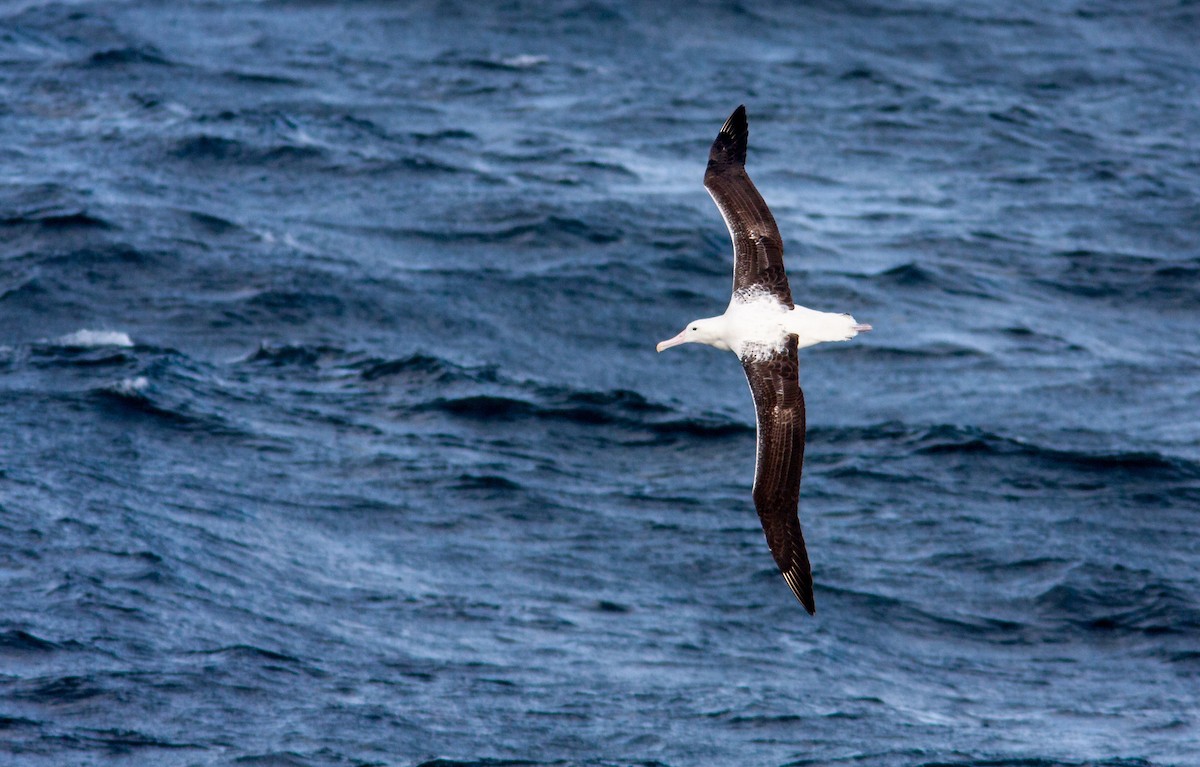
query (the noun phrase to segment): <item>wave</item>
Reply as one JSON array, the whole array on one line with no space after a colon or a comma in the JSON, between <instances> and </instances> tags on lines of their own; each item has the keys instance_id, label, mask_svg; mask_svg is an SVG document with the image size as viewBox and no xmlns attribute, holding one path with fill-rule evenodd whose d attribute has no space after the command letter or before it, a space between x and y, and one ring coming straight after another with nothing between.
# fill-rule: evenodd
<instances>
[{"instance_id":1,"label":"wave","mask_svg":"<svg viewBox=\"0 0 1200 767\"><path fill-rule=\"evenodd\" d=\"M463 760L455 759L436 758L432 760L422 762L415 767L538 767L538 765L561 765L563 762L543 762L521 759L501 759L487 758ZM645 762L643 767L653 767L657 763Z\"/></svg>"},{"instance_id":2,"label":"wave","mask_svg":"<svg viewBox=\"0 0 1200 767\"><path fill-rule=\"evenodd\" d=\"M975 610L971 605L932 603L845 588L833 583L820 583L822 592L850 604L851 611L915 636L930 637L951 635L959 638L993 645L1023 645L1073 641L1093 641L1099 638L1147 640L1142 649L1172 662L1191 663L1187 649L1164 643L1165 636L1184 641L1200 630L1200 607L1189 593L1174 587L1148 571L1088 563L1067 568L1058 581L1041 592L1022 599L1020 611L992 614L990 609ZM958 562L956 568L985 571L1022 569L1022 563L980 562Z\"/></svg>"},{"instance_id":3,"label":"wave","mask_svg":"<svg viewBox=\"0 0 1200 767\"><path fill-rule=\"evenodd\" d=\"M183 413L155 403L146 393L149 385L148 379L142 376L122 380L95 390L94 394L99 401L108 404L110 412L120 414L133 413L149 415L170 423L182 425L193 425L195 419Z\"/></svg>"},{"instance_id":4,"label":"wave","mask_svg":"<svg viewBox=\"0 0 1200 767\"><path fill-rule=\"evenodd\" d=\"M809 438L835 444L843 443L885 441L894 442L916 455L970 454L1027 458L1046 465L1068 468L1079 471L1111 474L1115 472L1162 481L1186 481L1200 478L1200 463L1155 451L1092 451L1080 448L1061 448L1002 435L976 427L950 424L914 425L896 421L890 421L866 426L836 427L813 426L809 428Z\"/></svg>"},{"instance_id":5,"label":"wave","mask_svg":"<svg viewBox=\"0 0 1200 767\"><path fill-rule=\"evenodd\" d=\"M1036 597L1034 605L1043 620L1097 633L1133 633L1151 636L1167 634L1194 634L1200 627L1200 607L1190 594L1174 587L1147 570L1137 570L1118 565L1107 567L1088 564L1071 571L1064 581L1051 587Z\"/></svg>"},{"instance_id":6,"label":"wave","mask_svg":"<svg viewBox=\"0 0 1200 767\"><path fill-rule=\"evenodd\" d=\"M15 358L40 368L88 368L125 366L137 360L137 356L131 345L85 343L79 344L73 343L69 336L54 343L33 344L26 348L18 348Z\"/></svg>"},{"instance_id":7,"label":"wave","mask_svg":"<svg viewBox=\"0 0 1200 767\"><path fill-rule=\"evenodd\" d=\"M251 353L239 361L244 363L282 368L293 367L320 369L333 372L340 371L368 382L395 378L407 383L429 384L457 382L492 383L498 381L497 368L491 365L473 367L457 365L436 356L420 353L398 358L384 358L325 344L276 344L264 341Z\"/></svg>"},{"instance_id":8,"label":"wave","mask_svg":"<svg viewBox=\"0 0 1200 767\"><path fill-rule=\"evenodd\" d=\"M1110 473L1116 471L1148 477L1183 480L1200 478L1200 465L1182 458L1167 456L1155 451L1118 451L1114 452L1056 448L999 435L976 428L950 425L938 425L911 434L907 441L915 452L921 454L972 453L1028 457L1039 461L1084 471Z\"/></svg>"},{"instance_id":9,"label":"wave","mask_svg":"<svg viewBox=\"0 0 1200 767\"><path fill-rule=\"evenodd\" d=\"M473 132L463 129L445 129L441 130L424 132L415 131L407 134L413 139L421 143L438 143L458 141L479 141L479 136Z\"/></svg>"},{"instance_id":10,"label":"wave","mask_svg":"<svg viewBox=\"0 0 1200 767\"><path fill-rule=\"evenodd\" d=\"M201 134L176 141L169 154L178 159L199 162L235 162L239 164L266 165L273 166L308 162L326 157L326 151L316 146L282 142L267 146L256 146L237 139L208 134Z\"/></svg>"},{"instance_id":11,"label":"wave","mask_svg":"<svg viewBox=\"0 0 1200 767\"><path fill-rule=\"evenodd\" d=\"M30 681L35 683L32 687L15 693L14 697L34 702L55 705L86 700L103 695L109 692L90 676L69 675L60 677L44 677Z\"/></svg>"},{"instance_id":12,"label":"wave","mask_svg":"<svg viewBox=\"0 0 1200 767\"><path fill-rule=\"evenodd\" d=\"M87 394L93 403L110 416L121 418L137 418L208 437L248 437L248 432L234 426L222 410L221 399L223 392L212 384L207 374L193 369L187 360L170 351L146 349L145 354L157 354L157 360L141 366L145 373L137 373L89 390Z\"/></svg>"},{"instance_id":13,"label":"wave","mask_svg":"<svg viewBox=\"0 0 1200 767\"><path fill-rule=\"evenodd\" d=\"M959 269L929 265L920 265L915 262L907 262L882 272L876 280L886 287L939 291L948 295L965 296L973 298L998 299L999 293L983 282L982 278L963 269ZM928 247L929 242L919 241L906 244Z\"/></svg>"},{"instance_id":14,"label":"wave","mask_svg":"<svg viewBox=\"0 0 1200 767\"><path fill-rule=\"evenodd\" d=\"M110 754L124 754L134 749L158 749L163 750L202 749L207 750L207 746L199 743L177 742L165 740L132 730L114 729L93 730L83 736L77 736L80 741L104 749Z\"/></svg>"},{"instance_id":15,"label":"wave","mask_svg":"<svg viewBox=\"0 0 1200 767\"><path fill-rule=\"evenodd\" d=\"M239 757L232 762L240 767L311 767L328 762L328 753L323 753L318 757L311 760L300 754L290 751L281 751L256 754L248 754Z\"/></svg>"},{"instance_id":16,"label":"wave","mask_svg":"<svg viewBox=\"0 0 1200 767\"><path fill-rule=\"evenodd\" d=\"M1003 758L984 758L949 761L922 762L916 767L1156 767L1153 763L1139 758L1120 758L1080 761L1070 761L1052 757L1038 757Z\"/></svg>"},{"instance_id":17,"label":"wave","mask_svg":"<svg viewBox=\"0 0 1200 767\"><path fill-rule=\"evenodd\" d=\"M57 249L49 249L31 256L38 266L53 267L54 271L38 269L46 284L51 285L61 291L60 283L67 285L88 285L86 268L93 267L97 269L114 270L138 267L152 268L161 266L164 257L171 257L167 253L147 248L138 248L120 243L99 243L91 239L81 247ZM39 276L31 281L40 282Z\"/></svg>"},{"instance_id":18,"label":"wave","mask_svg":"<svg viewBox=\"0 0 1200 767\"><path fill-rule=\"evenodd\" d=\"M162 51L152 45L137 45L102 50L92 53L86 61L86 66L90 68L103 68L131 64L137 65L146 64L168 66L172 64Z\"/></svg>"},{"instance_id":19,"label":"wave","mask_svg":"<svg viewBox=\"0 0 1200 767\"><path fill-rule=\"evenodd\" d=\"M263 341L256 350L243 360L252 363L260 363L276 367L282 367L295 365L309 367L319 366L322 360L339 357L344 353L340 348L321 345L316 346L287 344L283 345L273 345Z\"/></svg>"},{"instance_id":20,"label":"wave","mask_svg":"<svg viewBox=\"0 0 1200 767\"><path fill-rule=\"evenodd\" d=\"M25 226L34 226L49 230L93 229L100 230L105 230L114 228L112 224L106 220L90 213L83 209L65 211L33 211L6 217L0 219L0 226L13 228Z\"/></svg>"},{"instance_id":21,"label":"wave","mask_svg":"<svg viewBox=\"0 0 1200 767\"><path fill-rule=\"evenodd\" d=\"M382 360L378 358L371 358L359 364L360 374L364 380L373 381L394 376L403 376L410 379L418 377L430 382L444 381L453 378L468 377L472 380L491 383L497 380L497 367L487 366L473 369L468 374L467 369L455 366L437 357L418 353L404 358Z\"/></svg>"},{"instance_id":22,"label":"wave","mask_svg":"<svg viewBox=\"0 0 1200 767\"><path fill-rule=\"evenodd\" d=\"M49 652L60 648L60 645L22 630L14 630L0 632L0 653L7 652Z\"/></svg>"},{"instance_id":23,"label":"wave","mask_svg":"<svg viewBox=\"0 0 1200 767\"><path fill-rule=\"evenodd\" d=\"M19 347L16 356L39 367L76 367L81 368L120 365L136 360L135 344L128 334L121 331L81 329L54 339L31 344L27 347Z\"/></svg>"},{"instance_id":24,"label":"wave","mask_svg":"<svg viewBox=\"0 0 1200 767\"><path fill-rule=\"evenodd\" d=\"M313 291L302 287L290 288L269 289L254 293L240 302L239 311L243 316L256 320L264 314L275 321L299 325L317 318L335 316L345 316L348 312L343 293L330 286L321 289L317 285Z\"/></svg>"},{"instance_id":25,"label":"wave","mask_svg":"<svg viewBox=\"0 0 1200 767\"><path fill-rule=\"evenodd\" d=\"M242 361L248 364L305 368L321 371L344 383L351 375L359 381L403 393L404 406L412 411L441 413L457 418L484 421L547 420L583 425L624 427L632 432L646 431L663 436L673 435L717 438L754 432L754 426L714 414L684 415L673 405L652 401L639 393L627 389L588 390L562 385L517 379L504 375L496 365L461 365L424 352L397 358L381 358L326 345L262 345Z\"/></svg>"},{"instance_id":26,"label":"wave","mask_svg":"<svg viewBox=\"0 0 1200 767\"><path fill-rule=\"evenodd\" d=\"M454 165L448 162L425 155L412 154L399 158L360 163L357 169L362 172L379 173L385 174L397 171L412 174L457 174L469 172L466 168ZM489 179L487 175L480 172L474 172L475 176L481 179Z\"/></svg>"},{"instance_id":27,"label":"wave","mask_svg":"<svg viewBox=\"0 0 1200 767\"><path fill-rule=\"evenodd\" d=\"M453 488L460 490L479 491L495 491L504 492L517 491L523 489L522 485L508 478L497 475L489 474L478 475L474 474L460 474Z\"/></svg>"},{"instance_id":28,"label":"wave","mask_svg":"<svg viewBox=\"0 0 1200 767\"><path fill-rule=\"evenodd\" d=\"M521 71L535 68L548 63L549 57L543 55L527 54L518 54L511 56L492 59L474 58L459 62L459 66L465 66L488 70Z\"/></svg>"},{"instance_id":29,"label":"wave","mask_svg":"<svg viewBox=\"0 0 1200 767\"><path fill-rule=\"evenodd\" d=\"M1131 254L1086 250L1056 252L1051 263L1059 265L1058 272L1038 280L1039 285L1056 292L1089 298L1104 298L1116 300L1134 307L1143 306L1160 310L1164 308L1193 308L1200 300L1200 259L1163 259Z\"/></svg>"},{"instance_id":30,"label":"wave","mask_svg":"<svg viewBox=\"0 0 1200 767\"><path fill-rule=\"evenodd\" d=\"M870 620L923 637L952 635L992 644L1004 644L1025 643L1031 641L1030 633L1033 627L1021 621L970 612L964 608L954 612L936 611L935 607L944 606L919 604L909 600L872 592L862 591L841 587L834 583L820 583L821 592L854 604L853 612L870 616Z\"/></svg>"},{"instance_id":31,"label":"wave","mask_svg":"<svg viewBox=\"0 0 1200 767\"><path fill-rule=\"evenodd\" d=\"M618 426L634 431L648 431L663 436L673 435L718 438L754 432L753 427L741 422L715 416L682 416L675 408L649 400L639 393L628 390L590 391L555 385L525 383L517 385L517 392L481 392L449 397L440 396L416 406L419 410L444 412L457 417L481 420L517 420L526 419L563 421L586 426Z\"/></svg>"},{"instance_id":32,"label":"wave","mask_svg":"<svg viewBox=\"0 0 1200 767\"><path fill-rule=\"evenodd\" d=\"M135 345L128 334L119 331L82 329L58 338L54 343L59 346L71 348L88 348L110 346L131 348Z\"/></svg>"},{"instance_id":33,"label":"wave","mask_svg":"<svg viewBox=\"0 0 1200 767\"><path fill-rule=\"evenodd\" d=\"M899 361L909 359L987 358L991 355L987 352L970 346L944 341L932 341L918 346L906 347L859 344L832 347L840 357L860 357L866 359L877 360L891 358Z\"/></svg>"},{"instance_id":34,"label":"wave","mask_svg":"<svg viewBox=\"0 0 1200 767\"><path fill-rule=\"evenodd\" d=\"M294 656L246 644L235 644L210 650L196 651L198 655L219 656L247 659L254 661L269 661L275 663L282 663L298 665L303 665L303 661Z\"/></svg>"},{"instance_id":35,"label":"wave","mask_svg":"<svg viewBox=\"0 0 1200 767\"><path fill-rule=\"evenodd\" d=\"M418 229L407 229L400 232L405 236L442 243L487 244L521 244L549 248L562 248L584 243L593 245L619 242L624 236L622 229L595 221L587 221L573 217L552 214L515 224L505 222L493 227Z\"/></svg>"},{"instance_id":36,"label":"wave","mask_svg":"<svg viewBox=\"0 0 1200 767\"><path fill-rule=\"evenodd\" d=\"M647 431L663 436L684 436L714 438L753 433L753 427L736 421L714 417L682 417L670 407L649 401L639 394L626 390L599 392L576 391L558 387L537 387L538 397L523 398L509 395L477 394L458 397L440 397L421 405L416 409L440 411L458 417L489 421L530 419L563 421L586 426L618 426L634 431Z\"/></svg>"},{"instance_id":37,"label":"wave","mask_svg":"<svg viewBox=\"0 0 1200 767\"><path fill-rule=\"evenodd\" d=\"M232 231L244 229L240 225L228 219L200 211L191 210L182 212L186 214L188 221L210 234L220 235Z\"/></svg>"},{"instance_id":38,"label":"wave","mask_svg":"<svg viewBox=\"0 0 1200 767\"><path fill-rule=\"evenodd\" d=\"M266 85L299 87L307 84L305 80L295 77L274 73L245 71L241 70L227 70L221 73L226 78L234 82L252 85Z\"/></svg>"}]
</instances>

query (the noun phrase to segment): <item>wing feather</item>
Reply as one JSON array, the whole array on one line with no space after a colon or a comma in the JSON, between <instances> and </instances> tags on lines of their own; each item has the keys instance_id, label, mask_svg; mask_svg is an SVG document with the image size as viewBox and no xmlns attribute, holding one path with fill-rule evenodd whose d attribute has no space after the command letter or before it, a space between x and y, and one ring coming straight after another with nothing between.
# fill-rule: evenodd
<instances>
[{"instance_id":1,"label":"wing feather","mask_svg":"<svg viewBox=\"0 0 1200 767\"><path fill-rule=\"evenodd\" d=\"M720 211L730 233L734 250L734 292L755 286L766 288L788 307L794 305L783 264L783 242L772 214L745 170L748 130L745 106L739 106L723 125L712 146L703 183Z\"/></svg>"},{"instance_id":2,"label":"wing feather","mask_svg":"<svg viewBox=\"0 0 1200 767\"><path fill-rule=\"evenodd\" d=\"M797 340L791 336L783 351L765 359L744 360L743 364L755 404L757 424L757 449L753 498L769 547L789 587L810 614L815 612L811 568L798 516L798 506L805 440L805 406L798 376Z\"/></svg>"}]
</instances>

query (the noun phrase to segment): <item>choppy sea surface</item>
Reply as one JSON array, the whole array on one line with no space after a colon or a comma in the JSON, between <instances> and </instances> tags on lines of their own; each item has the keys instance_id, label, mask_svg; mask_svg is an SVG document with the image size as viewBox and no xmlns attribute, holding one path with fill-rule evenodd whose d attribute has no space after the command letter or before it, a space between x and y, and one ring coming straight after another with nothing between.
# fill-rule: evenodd
<instances>
[{"instance_id":1,"label":"choppy sea surface","mask_svg":"<svg viewBox=\"0 0 1200 767\"><path fill-rule=\"evenodd\" d=\"M670 765L1141 767L1200 765L1200 5L1184 0L703 2L683 7L647 2L13 2L0 8L0 764L65 765ZM700 182L710 141L739 102L750 110L750 172L780 221L796 301L874 324L874 333L801 353L810 432L800 511L815 569L817 617L807 617L774 568L750 500L755 418L739 364L730 354L695 346L654 353L690 319L722 312L730 286L729 237Z\"/></svg>"}]
</instances>

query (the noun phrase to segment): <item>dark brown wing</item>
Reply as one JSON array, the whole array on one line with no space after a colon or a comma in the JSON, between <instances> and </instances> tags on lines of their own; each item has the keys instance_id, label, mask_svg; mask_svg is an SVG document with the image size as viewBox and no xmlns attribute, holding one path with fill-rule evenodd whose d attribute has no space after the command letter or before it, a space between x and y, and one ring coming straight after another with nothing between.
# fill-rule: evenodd
<instances>
[{"instance_id":1,"label":"dark brown wing","mask_svg":"<svg viewBox=\"0 0 1200 767\"><path fill-rule=\"evenodd\" d=\"M792 298L783 263L783 243L776 223L768 207L745 171L748 131L745 106L739 106L724 124L712 146L704 180L705 186L716 203L730 232L734 249L734 292L755 286L767 289L789 308L793 305Z\"/></svg>"},{"instance_id":2,"label":"dark brown wing","mask_svg":"<svg viewBox=\"0 0 1200 767\"><path fill-rule=\"evenodd\" d=\"M795 336L791 336L783 352L759 361L747 359L743 363L756 408L757 428L757 451L753 499L768 542L776 562L793 592L810 614L815 612L811 569L798 517L798 505L805 440L805 405L798 378L797 342Z\"/></svg>"}]
</instances>

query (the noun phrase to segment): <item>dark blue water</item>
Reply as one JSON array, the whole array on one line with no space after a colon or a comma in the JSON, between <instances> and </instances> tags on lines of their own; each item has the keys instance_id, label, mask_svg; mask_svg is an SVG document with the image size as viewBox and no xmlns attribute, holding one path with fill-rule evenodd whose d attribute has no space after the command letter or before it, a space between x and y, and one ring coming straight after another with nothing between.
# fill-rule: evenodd
<instances>
[{"instance_id":1,"label":"dark blue water","mask_svg":"<svg viewBox=\"0 0 1200 767\"><path fill-rule=\"evenodd\" d=\"M702 3L684 10L648 3L137 2L4 3L0 22L0 763L19 765L939 765L1144 767L1200 764L1200 5L1184 1ZM654 344L726 305L730 280L729 238L700 181L712 136L739 102L750 109L750 171L781 223L796 301L874 324L874 333L802 354L810 433L801 510L815 572L818 615L808 618L774 568L750 501L755 417L737 360L702 346L655 355Z\"/></svg>"}]
</instances>

